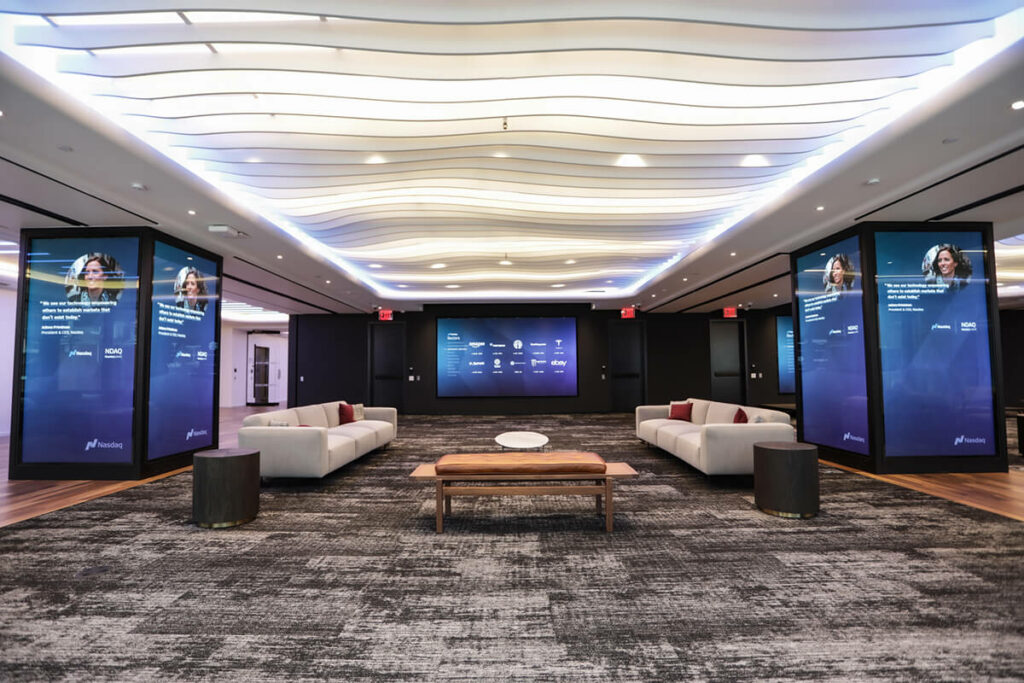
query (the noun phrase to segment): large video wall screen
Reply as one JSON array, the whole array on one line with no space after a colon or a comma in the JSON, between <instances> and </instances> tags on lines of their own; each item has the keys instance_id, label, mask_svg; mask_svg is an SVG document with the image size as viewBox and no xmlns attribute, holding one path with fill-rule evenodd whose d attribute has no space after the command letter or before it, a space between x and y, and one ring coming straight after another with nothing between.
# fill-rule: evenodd
<instances>
[{"instance_id":1,"label":"large video wall screen","mask_svg":"<svg viewBox=\"0 0 1024 683\"><path fill-rule=\"evenodd\" d=\"M216 342L216 305L219 290L216 264L196 254L156 240L154 247L150 359L148 460L213 446L214 404Z\"/></svg>"},{"instance_id":2,"label":"large video wall screen","mask_svg":"<svg viewBox=\"0 0 1024 683\"><path fill-rule=\"evenodd\" d=\"M793 321L792 316L776 316L776 323L777 359L778 368L779 386L778 393L795 393L795 351Z\"/></svg>"},{"instance_id":3,"label":"large video wall screen","mask_svg":"<svg viewBox=\"0 0 1024 683\"><path fill-rule=\"evenodd\" d=\"M437 323L437 392L439 397L564 397L577 395L577 364L576 319L571 317L533 318L438 318Z\"/></svg>"},{"instance_id":4,"label":"large video wall screen","mask_svg":"<svg viewBox=\"0 0 1024 683\"><path fill-rule=\"evenodd\" d=\"M25 463L65 463L116 464L131 463L134 450L133 415L138 309L140 239L136 237L78 238L38 238L29 240L26 249L27 294L24 309L24 378L21 382L21 461Z\"/></svg>"},{"instance_id":5,"label":"large video wall screen","mask_svg":"<svg viewBox=\"0 0 1024 683\"><path fill-rule=\"evenodd\" d=\"M984 238L982 232L893 232L875 233L877 293L886 457L937 455L992 455L996 454L993 386L991 369Z\"/></svg>"},{"instance_id":6,"label":"large video wall screen","mask_svg":"<svg viewBox=\"0 0 1024 683\"><path fill-rule=\"evenodd\" d=\"M854 236L834 243L797 259L797 291L803 440L865 455L869 453L869 432L863 314L863 288L861 274L861 256L858 237Z\"/></svg>"}]
</instances>

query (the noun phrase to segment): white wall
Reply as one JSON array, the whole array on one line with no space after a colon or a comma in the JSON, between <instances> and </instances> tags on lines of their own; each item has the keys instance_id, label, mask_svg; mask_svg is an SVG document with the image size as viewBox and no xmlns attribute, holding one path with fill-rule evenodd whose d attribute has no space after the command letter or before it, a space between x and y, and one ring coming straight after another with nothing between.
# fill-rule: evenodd
<instances>
[{"instance_id":1,"label":"white wall","mask_svg":"<svg viewBox=\"0 0 1024 683\"><path fill-rule=\"evenodd\" d=\"M247 362L251 356L247 344L252 345L252 336L247 333L253 329L279 329L284 333L280 335L262 335L260 345L271 345L271 359L274 363L275 381L280 382L276 400L283 404L287 404L287 377L288 367L287 360L288 346L287 325L276 325L227 322L222 322L221 338L220 379L220 403L221 407L245 406L247 402L247 381L249 369ZM281 380L276 380L276 370L281 370Z\"/></svg>"},{"instance_id":2,"label":"white wall","mask_svg":"<svg viewBox=\"0 0 1024 683\"><path fill-rule=\"evenodd\" d=\"M6 436L10 435L11 404L13 384L14 343L17 295L13 284L0 288L0 436Z\"/></svg>"}]
</instances>

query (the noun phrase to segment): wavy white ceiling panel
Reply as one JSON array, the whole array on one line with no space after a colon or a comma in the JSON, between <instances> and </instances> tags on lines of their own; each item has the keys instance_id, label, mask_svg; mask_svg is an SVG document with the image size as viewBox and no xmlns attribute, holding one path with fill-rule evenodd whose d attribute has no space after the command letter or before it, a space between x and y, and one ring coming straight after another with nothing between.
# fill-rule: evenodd
<instances>
[{"instance_id":1,"label":"wavy white ceiling panel","mask_svg":"<svg viewBox=\"0 0 1024 683\"><path fill-rule=\"evenodd\" d=\"M386 297L449 300L461 297L573 298L600 288L610 297L628 293L920 102L963 70L958 50L990 40L1000 29L1001 16L1020 7L1014 0L863 0L706 3L693 0L567 3L532 0L511 3L293 0L218 0L195 7L164 0L103 0L86 3L0 0L25 55L48 54L55 78L109 116L289 232L303 230L336 263Z\"/></svg>"}]
</instances>

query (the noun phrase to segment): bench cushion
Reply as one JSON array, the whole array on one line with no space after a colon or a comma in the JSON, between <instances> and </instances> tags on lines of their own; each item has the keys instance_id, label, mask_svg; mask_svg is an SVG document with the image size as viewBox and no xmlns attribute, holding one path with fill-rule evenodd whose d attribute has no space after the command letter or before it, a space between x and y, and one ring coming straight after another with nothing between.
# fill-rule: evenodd
<instances>
[{"instance_id":1,"label":"bench cushion","mask_svg":"<svg viewBox=\"0 0 1024 683\"><path fill-rule=\"evenodd\" d=\"M444 455L436 463L435 470L438 475L463 474L578 474L583 473L604 474L606 467L605 462L597 453L585 452L539 452L531 453L508 452L504 453L477 453Z\"/></svg>"}]
</instances>

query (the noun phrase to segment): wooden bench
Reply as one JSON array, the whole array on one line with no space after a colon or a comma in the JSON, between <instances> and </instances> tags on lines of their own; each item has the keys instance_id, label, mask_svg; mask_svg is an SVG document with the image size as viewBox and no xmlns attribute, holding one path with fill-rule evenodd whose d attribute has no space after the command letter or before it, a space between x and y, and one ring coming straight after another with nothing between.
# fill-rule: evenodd
<instances>
[{"instance_id":1,"label":"wooden bench","mask_svg":"<svg viewBox=\"0 0 1024 683\"><path fill-rule=\"evenodd\" d=\"M602 513L602 497L604 501L605 531L613 531L613 483L615 479L635 477L638 473L626 463L606 463L594 453L556 452L520 453L516 452L445 455L437 463L419 465L411 475L412 479L436 481L436 533L443 533L445 513L451 515L451 496L570 495L594 495L598 514ZM453 482L491 482L497 485L475 484L453 486ZM590 485L572 484L579 481L594 482ZM507 482L531 482L524 485Z\"/></svg>"}]
</instances>

